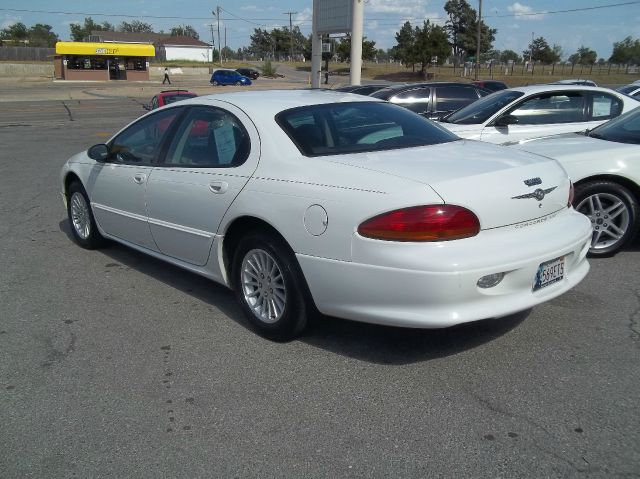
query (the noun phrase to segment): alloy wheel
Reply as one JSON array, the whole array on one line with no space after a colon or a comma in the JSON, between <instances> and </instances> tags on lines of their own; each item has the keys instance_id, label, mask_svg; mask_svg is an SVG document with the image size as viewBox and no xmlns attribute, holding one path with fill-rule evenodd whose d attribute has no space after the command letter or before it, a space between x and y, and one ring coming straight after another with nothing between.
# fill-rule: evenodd
<instances>
[{"instance_id":1,"label":"alloy wheel","mask_svg":"<svg viewBox=\"0 0 640 479\"><path fill-rule=\"evenodd\" d=\"M593 233L591 245L591 250L598 250L610 247L623 239L629 227L631 217L629 209L626 203L619 197L610 193L596 193L585 198L576 206L576 210L585 215L589 218L592 224Z\"/></svg>"},{"instance_id":2,"label":"alloy wheel","mask_svg":"<svg viewBox=\"0 0 640 479\"><path fill-rule=\"evenodd\" d=\"M287 293L283 275L279 265L273 257L262 249L251 249L245 256L241 265L241 286L244 299L257 319L268 324L275 323L283 317L287 299Z\"/></svg>"}]
</instances>

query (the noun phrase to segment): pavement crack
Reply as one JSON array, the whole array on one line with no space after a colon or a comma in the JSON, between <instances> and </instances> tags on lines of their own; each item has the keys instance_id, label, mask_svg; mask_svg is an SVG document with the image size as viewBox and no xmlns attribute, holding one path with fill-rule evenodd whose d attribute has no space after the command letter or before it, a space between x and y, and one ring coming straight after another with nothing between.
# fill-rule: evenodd
<instances>
[{"instance_id":1,"label":"pavement crack","mask_svg":"<svg viewBox=\"0 0 640 479\"><path fill-rule=\"evenodd\" d=\"M632 340L636 345L640 346L640 291L633 290L637 305L635 310L631 312L628 319L629 321L629 328L631 333L630 335Z\"/></svg>"},{"instance_id":2,"label":"pavement crack","mask_svg":"<svg viewBox=\"0 0 640 479\"><path fill-rule=\"evenodd\" d=\"M71 111L64 101L62 101L62 104L65 109L66 110L70 121L74 121L74 119Z\"/></svg>"}]
</instances>

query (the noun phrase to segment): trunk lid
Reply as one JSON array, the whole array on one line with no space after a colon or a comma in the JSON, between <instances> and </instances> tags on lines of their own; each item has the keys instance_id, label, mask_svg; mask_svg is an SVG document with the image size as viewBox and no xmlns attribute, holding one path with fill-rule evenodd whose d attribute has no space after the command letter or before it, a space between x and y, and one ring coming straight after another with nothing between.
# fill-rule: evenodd
<instances>
[{"instance_id":1,"label":"trunk lid","mask_svg":"<svg viewBox=\"0 0 640 479\"><path fill-rule=\"evenodd\" d=\"M475 141L463 140L433 146L376 152L346 156L340 158L332 157L330 161L336 161L393 175L429 185L447 203L465 207L477 214L482 229L489 229L537 219L567 207L569 191L569 179L563 168L554 160L514 149Z\"/></svg>"}]
</instances>

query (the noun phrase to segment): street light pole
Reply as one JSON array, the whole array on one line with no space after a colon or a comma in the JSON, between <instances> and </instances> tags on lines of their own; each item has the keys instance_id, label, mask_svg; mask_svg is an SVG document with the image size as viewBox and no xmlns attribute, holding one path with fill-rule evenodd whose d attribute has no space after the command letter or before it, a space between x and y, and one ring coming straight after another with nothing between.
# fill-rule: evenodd
<instances>
[{"instance_id":1,"label":"street light pole","mask_svg":"<svg viewBox=\"0 0 640 479\"><path fill-rule=\"evenodd\" d=\"M475 80L479 80L480 58L480 47L481 37L482 5L482 0L479 0L478 20L477 31L477 40L476 61L476 65Z\"/></svg>"},{"instance_id":2,"label":"street light pole","mask_svg":"<svg viewBox=\"0 0 640 479\"><path fill-rule=\"evenodd\" d=\"M216 17L217 21L217 32L218 42L219 58L219 62L222 67L222 55L220 37L220 13L221 7L217 6L215 11L212 11L212 14Z\"/></svg>"}]
</instances>

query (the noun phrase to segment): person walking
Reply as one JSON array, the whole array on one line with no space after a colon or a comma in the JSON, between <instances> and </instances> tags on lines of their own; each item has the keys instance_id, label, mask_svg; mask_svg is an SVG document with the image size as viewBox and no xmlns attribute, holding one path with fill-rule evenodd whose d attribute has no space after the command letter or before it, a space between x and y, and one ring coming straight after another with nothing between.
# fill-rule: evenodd
<instances>
[{"instance_id":1,"label":"person walking","mask_svg":"<svg viewBox=\"0 0 640 479\"><path fill-rule=\"evenodd\" d=\"M167 67L165 67L164 72L164 78L162 84L164 85L167 81L170 85L171 83L169 76L169 72Z\"/></svg>"}]
</instances>

